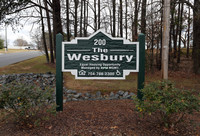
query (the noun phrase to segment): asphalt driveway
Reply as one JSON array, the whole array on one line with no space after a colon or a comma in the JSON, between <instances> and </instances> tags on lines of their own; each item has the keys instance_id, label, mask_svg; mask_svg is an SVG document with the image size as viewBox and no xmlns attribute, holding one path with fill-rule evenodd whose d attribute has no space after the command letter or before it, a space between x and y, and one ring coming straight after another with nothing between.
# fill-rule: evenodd
<instances>
[{"instance_id":1,"label":"asphalt driveway","mask_svg":"<svg viewBox=\"0 0 200 136\"><path fill-rule=\"evenodd\" d=\"M0 56L0 67L6 66L12 64L22 61L33 58L39 56L43 55L43 53L39 51L26 51L28 52L23 52L11 53L5 54L7 53L1 53Z\"/></svg>"}]
</instances>

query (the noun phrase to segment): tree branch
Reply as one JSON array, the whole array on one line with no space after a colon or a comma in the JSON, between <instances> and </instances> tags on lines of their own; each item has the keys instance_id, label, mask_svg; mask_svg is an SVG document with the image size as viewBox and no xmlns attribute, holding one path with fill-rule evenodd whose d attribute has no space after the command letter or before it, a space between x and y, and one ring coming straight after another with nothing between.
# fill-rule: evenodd
<instances>
[{"instance_id":1,"label":"tree branch","mask_svg":"<svg viewBox=\"0 0 200 136\"><path fill-rule=\"evenodd\" d=\"M15 11L7 13L7 15L8 15L20 12L21 11L32 7L32 5L29 6L15 10Z\"/></svg>"},{"instance_id":2,"label":"tree branch","mask_svg":"<svg viewBox=\"0 0 200 136\"><path fill-rule=\"evenodd\" d=\"M35 6L39 7L45 10L47 10L46 8L32 1L29 2ZM53 11L49 10L48 11L51 13L53 13Z\"/></svg>"},{"instance_id":3,"label":"tree branch","mask_svg":"<svg viewBox=\"0 0 200 136\"><path fill-rule=\"evenodd\" d=\"M180 0L178 1L177 2L177 3L182 2L180 3L185 3L186 4L194 10L194 5L188 1L186 0Z\"/></svg>"}]
</instances>

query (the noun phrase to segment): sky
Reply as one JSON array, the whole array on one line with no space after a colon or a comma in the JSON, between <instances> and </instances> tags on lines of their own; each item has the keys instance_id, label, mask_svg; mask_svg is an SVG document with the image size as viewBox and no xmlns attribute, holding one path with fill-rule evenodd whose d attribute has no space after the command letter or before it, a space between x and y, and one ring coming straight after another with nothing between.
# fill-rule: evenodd
<instances>
[{"instance_id":1,"label":"sky","mask_svg":"<svg viewBox=\"0 0 200 136\"><path fill-rule=\"evenodd\" d=\"M12 27L10 26L11 25L7 26L7 36L8 44L8 48L20 48L15 46L14 45L13 43L16 39L21 38L25 40L29 43L33 42L32 41L31 36L30 38L30 33L34 31L34 27L32 31L32 26L31 24L27 24L25 25L23 26L25 27L19 28L18 26L17 30L13 31ZM5 34L6 28L5 30L5 25L1 25L0 28L0 35L3 40L5 40Z\"/></svg>"}]
</instances>

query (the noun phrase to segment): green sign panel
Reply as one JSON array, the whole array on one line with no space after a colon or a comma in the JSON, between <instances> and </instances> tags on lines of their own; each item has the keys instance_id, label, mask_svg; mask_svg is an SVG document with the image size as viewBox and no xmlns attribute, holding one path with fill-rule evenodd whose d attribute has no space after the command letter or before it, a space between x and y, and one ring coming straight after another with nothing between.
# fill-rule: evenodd
<instances>
[{"instance_id":1,"label":"green sign panel","mask_svg":"<svg viewBox=\"0 0 200 136\"><path fill-rule=\"evenodd\" d=\"M138 72L139 66L139 42L131 42L125 39L121 38L114 38L100 30L95 33L89 37L85 38L77 38L70 42L62 42L62 72L70 72L74 75L76 79L125 79L126 75L129 75L130 72Z\"/></svg>"}]
</instances>

